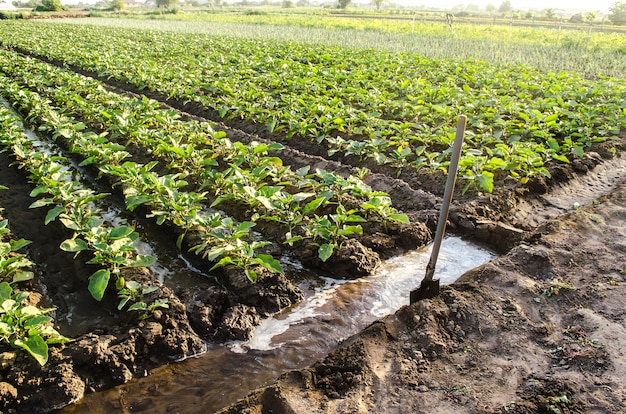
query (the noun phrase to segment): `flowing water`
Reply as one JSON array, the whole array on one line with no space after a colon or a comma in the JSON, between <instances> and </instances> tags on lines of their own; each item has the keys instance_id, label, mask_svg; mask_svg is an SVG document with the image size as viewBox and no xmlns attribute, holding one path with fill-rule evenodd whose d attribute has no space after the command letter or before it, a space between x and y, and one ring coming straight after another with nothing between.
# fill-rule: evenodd
<instances>
[{"instance_id":1,"label":"flowing water","mask_svg":"<svg viewBox=\"0 0 626 414\"><path fill-rule=\"evenodd\" d=\"M430 254L430 246L384 262L374 275L354 281L340 281L325 279L323 286L312 287L302 286L306 293L304 301L265 320L257 327L251 340L211 347L204 354L154 370L148 377L137 379L108 391L87 395L82 401L61 411L67 413L143 412L156 413L210 413L230 404L248 394L251 390L269 383L284 372L309 366L329 353L343 340L357 333L380 317L391 314L408 303L410 291L418 287L423 277ZM452 283L466 271L494 258L495 254L455 237L447 237L442 244L435 275L444 284Z\"/></svg>"}]
</instances>

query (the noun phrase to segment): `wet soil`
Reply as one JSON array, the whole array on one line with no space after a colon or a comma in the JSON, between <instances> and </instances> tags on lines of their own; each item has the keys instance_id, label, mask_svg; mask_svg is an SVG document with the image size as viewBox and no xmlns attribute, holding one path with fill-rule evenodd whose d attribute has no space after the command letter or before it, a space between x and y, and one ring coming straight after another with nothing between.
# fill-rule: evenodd
<instances>
[{"instance_id":1,"label":"wet soil","mask_svg":"<svg viewBox=\"0 0 626 414\"><path fill-rule=\"evenodd\" d=\"M622 413L626 404L626 357L622 346L626 338L624 300L626 289L626 181L622 178L617 189L577 210L572 209L526 233L520 242L506 254L467 273L452 285L443 287L440 296L401 308L398 312L374 323L361 333L345 341L341 347L311 367L285 374L269 386L259 389L221 413L475 413Z\"/></svg>"},{"instance_id":2,"label":"wet soil","mask_svg":"<svg viewBox=\"0 0 626 414\"><path fill-rule=\"evenodd\" d=\"M415 303L375 323L311 367L283 375L271 385L255 391L223 412L234 413L365 412L481 412L546 413L619 412L626 405L625 358L619 345L625 341L623 296L626 289L626 205L625 133L621 139L602 144L568 166L551 165L553 180L536 179L524 186L503 180L493 194L456 194L450 217L449 230L494 248L504 255L464 275L459 282L442 289L440 297ZM151 369L206 351L207 342L246 339L260 319L302 300L302 292L285 276L262 274L254 286L238 273L227 270L188 287L163 284L160 294L171 304L143 322L129 316L119 316L114 299L96 308L91 302L64 304L85 290L88 271L57 248L66 236L64 228L42 225L45 212L29 209L31 188L22 171L10 166L10 159L2 155L0 170L1 184L13 189L0 194L0 203L15 235L35 241L27 252L39 266L33 289L39 291L43 301L57 308L55 319L75 341L51 348L49 362L42 368L28 356L0 346L0 409L4 412L49 412L80 400L84 394L113 387L150 373ZM413 235L405 229L371 229L368 238L344 246L338 261L323 265L312 259L307 265L325 275L347 277L370 273L381 257L389 257L426 240L424 234L435 227L445 177L406 173L398 177L371 164L365 180L375 189L388 192L399 209L421 226ZM232 138L246 142L254 140L278 140L288 147L279 155L295 168L306 165L348 175L363 165L352 159L329 159L313 145L266 134L261 128L237 123L215 124ZM197 119L211 119L215 115L193 106L162 101ZM132 277L161 285L158 276L147 272ZM165 231L135 218L148 235ZM139 93L128 85L117 83L110 87L129 93ZM143 408L120 405L117 410L141 412ZM71 318L82 318L85 323L73 324Z\"/></svg>"}]
</instances>

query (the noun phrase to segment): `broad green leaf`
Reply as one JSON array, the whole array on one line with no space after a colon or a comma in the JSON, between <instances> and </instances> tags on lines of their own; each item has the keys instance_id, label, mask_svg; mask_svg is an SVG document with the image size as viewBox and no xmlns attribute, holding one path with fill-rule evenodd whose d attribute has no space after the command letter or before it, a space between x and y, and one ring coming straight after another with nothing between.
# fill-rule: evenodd
<instances>
[{"instance_id":1,"label":"broad green leaf","mask_svg":"<svg viewBox=\"0 0 626 414\"><path fill-rule=\"evenodd\" d=\"M154 197L147 195L137 195L135 196L130 196L126 197L125 201L127 206L130 211L132 211L138 206L143 204L148 203L154 200Z\"/></svg>"},{"instance_id":2,"label":"broad green leaf","mask_svg":"<svg viewBox=\"0 0 626 414\"><path fill-rule=\"evenodd\" d=\"M358 222L366 222L368 221L364 218L358 215L354 214L350 214L346 219L346 220L344 221L353 223Z\"/></svg>"},{"instance_id":3,"label":"broad green leaf","mask_svg":"<svg viewBox=\"0 0 626 414\"><path fill-rule=\"evenodd\" d=\"M149 286L142 289L142 295L147 295L151 293L155 292L159 290L159 287L157 286Z\"/></svg>"},{"instance_id":4,"label":"broad green leaf","mask_svg":"<svg viewBox=\"0 0 626 414\"><path fill-rule=\"evenodd\" d=\"M27 319L23 324L24 328L28 328L28 329L42 325L52 321L52 318L49 316L40 314L35 316L34 316ZM38 313L40 313L39 311L38 309Z\"/></svg>"},{"instance_id":5,"label":"broad green leaf","mask_svg":"<svg viewBox=\"0 0 626 414\"><path fill-rule=\"evenodd\" d=\"M210 270L214 270L220 267L224 266L228 264L232 264L234 263L233 259L229 256L222 258L219 262L214 265Z\"/></svg>"},{"instance_id":6,"label":"broad green leaf","mask_svg":"<svg viewBox=\"0 0 626 414\"><path fill-rule=\"evenodd\" d=\"M54 203L54 202L52 199L48 198L45 198L37 200L30 205L29 208L37 208L41 207Z\"/></svg>"},{"instance_id":7,"label":"broad green leaf","mask_svg":"<svg viewBox=\"0 0 626 414\"><path fill-rule=\"evenodd\" d=\"M34 273L30 271L19 271L14 273L12 283L17 283L26 281L31 280L34 278Z\"/></svg>"},{"instance_id":8,"label":"broad green leaf","mask_svg":"<svg viewBox=\"0 0 626 414\"><path fill-rule=\"evenodd\" d=\"M224 254L226 250L224 247L220 246L216 247L215 247L210 250L207 257L209 261L213 261Z\"/></svg>"},{"instance_id":9,"label":"broad green leaf","mask_svg":"<svg viewBox=\"0 0 626 414\"><path fill-rule=\"evenodd\" d=\"M102 299L108 284L110 277L110 269L100 269L92 274L89 279L89 284L88 289L94 299L98 301Z\"/></svg>"},{"instance_id":10,"label":"broad green leaf","mask_svg":"<svg viewBox=\"0 0 626 414\"><path fill-rule=\"evenodd\" d=\"M140 301L133 304L128 308L128 311L143 310L147 309L147 306L145 302Z\"/></svg>"},{"instance_id":11,"label":"broad green leaf","mask_svg":"<svg viewBox=\"0 0 626 414\"><path fill-rule=\"evenodd\" d=\"M24 341L17 339L14 343L15 345L26 350L41 366L45 365L48 359L48 346L44 340L38 335L31 336Z\"/></svg>"},{"instance_id":12,"label":"broad green leaf","mask_svg":"<svg viewBox=\"0 0 626 414\"><path fill-rule=\"evenodd\" d=\"M16 251L32 243L31 242L31 241L23 239L18 239L20 240L11 240L9 241L11 248L12 251Z\"/></svg>"},{"instance_id":13,"label":"broad green leaf","mask_svg":"<svg viewBox=\"0 0 626 414\"><path fill-rule=\"evenodd\" d=\"M13 291L12 287L10 286L8 282L0 282L0 303L1 303L10 298Z\"/></svg>"},{"instance_id":14,"label":"broad green leaf","mask_svg":"<svg viewBox=\"0 0 626 414\"><path fill-rule=\"evenodd\" d=\"M248 230L256 225L256 223L247 221L243 222L242 222L237 225L236 230L238 232L248 232Z\"/></svg>"},{"instance_id":15,"label":"broad green leaf","mask_svg":"<svg viewBox=\"0 0 626 414\"><path fill-rule=\"evenodd\" d=\"M77 239L67 239L61 243L60 247L63 251L72 252L77 252L89 249L89 246L84 240L76 238Z\"/></svg>"},{"instance_id":16,"label":"broad green leaf","mask_svg":"<svg viewBox=\"0 0 626 414\"><path fill-rule=\"evenodd\" d=\"M55 206L55 207L49 210L45 218L44 223L46 225L55 220L59 214L63 212L66 209L62 206Z\"/></svg>"},{"instance_id":17,"label":"broad green leaf","mask_svg":"<svg viewBox=\"0 0 626 414\"><path fill-rule=\"evenodd\" d=\"M148 266L152 264L156 261L156 257L149 255L138 255L135 259L129 262L128 265L130 267L144 267Z\"/></svg>"},{"instance_id":18,"label":"broad green leaf","mask_svg":"<svg viewBox=\"0 0 626 414\"><path fill-rule=\"evenodd\" d=\"M218 205L222 202L226 200L232 199L235 196L232 194L225 194L218 196L214 202L210 205L210 207L214 207Z\"/></svg>"},{"instance_id":19,"label":"broad green leaf","mask_svg":"<svg viewBox=\"0 0 626 414\"><path fill-rule=\"evenodd\" d=\"M50 188L49 186L41 185L43 186L38 186L33 189L30 194L30 197L35 197L43 193L46 193Z\"/></svg>"},{"instance_id":20,"label":"broad green leaf","mask_svg":"<svg viewBox=\"0 0 626 414\"><path fill-rule=\"evenodd\" d=\"M303 240L303 237L301 236L294 236L286 239L283 243L284 244L294 245L292 244L294 243Z\"/></svg>"},{"instance_id":21,"label":"broad green leaf","mask_svg":"<svg viewBox=\"0 0 626 414\"><path fill-rule=\"evenodd\" d=\"M266 254L258 254L257 258L260 264L261 264L268 269L273 271L273 272L282 274L283 270L280 264L279 260L275 259L273 256Z\"/></svg>"},{"instance_id":22,"label":"broad green leaf","mask_svg":"<svg viewBox=\"0 0 626 414\"><path fill-rule=\"evenodd\" d=\"M570 162L569 160L566 156L557 154L553 154L552 157L554 159L562 162L565 163L569 164Z\"/></svg>"},{"instance_id":23,"label":"broad green leaf","mask_svg":"<svg viewBox=\"0 0 626 414\"><path fill-rule=\"evenodd\" d=\"M332 254L334 249L334 245L332 244L323 244L319 247L318 252L318 257L324 262L329 258L330 258Z\"/></svg>"},{"instance_id":24,"label":"broad green leaf","mask_svg":"<svg viewBox=\"0 0 626 414\"><path fill-rule=\"evenodd\" d=\"M405 214L394 213L387 216L392 220L405 224L410 224L410 220L408 218Z\"/></svg>"},{"instance_id":25,"label":"broad green leaf","mask_svg":"<svg viewBox=\"0 0 626 414\"><path fill-rule=\"evenodd\" d=\"M59 219L63 224L66 227L71 230L80 231L82 230L81 226L74 221L70 219L64 217L60 217Z\"/></svg>"},{"instance_id":26,"label":"broad green leaf","mask_svg":"<svg viewBox=\"0 0 626 414\"><path fill-rule=\"evenodd\" d=\"M482 172L482 174L477 176L476 179L478 183L480 188L487 193L491 193L493 190L493 174L489 172Z\"/></svg>"},{"instance_id":27,"label":"broad green leaf","mask_svg":"<svg viewBox=\"0 0 626 414\"><path fill-rule=\"evenodd\" d=\"M329 199L325 196L320 196L306 204L301 212L305 215L306 215L314 211Z\"/></svg>"},{"instance_id":28,"label":"broad green leaf","mask_svg":"<svg viewBox=\"0 0 626 414\"><path fill-rule=\"evenodd\" d=\"M112 228L109 232L109 238L113 240L116 240L124 238L130 235L134 231L131 227L127 226L120 226L118 227Z\"/></svg>"},{"instance_id":29,"label":"broad green leaf","mask_svg":"<svg viewBox=\"0 0 626 414\"><path fill-rule=\"evenodd\" d=\"M0 242L0 256L4 257L5 256L12 251L11 245L10 243Z\"/></svg>"}]
</instances>

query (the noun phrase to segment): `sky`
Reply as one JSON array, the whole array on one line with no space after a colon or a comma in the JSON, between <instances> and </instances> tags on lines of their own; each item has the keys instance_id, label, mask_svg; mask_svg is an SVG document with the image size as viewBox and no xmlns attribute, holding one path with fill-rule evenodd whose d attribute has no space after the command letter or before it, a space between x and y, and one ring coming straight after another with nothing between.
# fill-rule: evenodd
<instances>
[{"instance_id":1,"label":"sky","mask_svg":"<svg viewBox=\"0 0 626 414\"><path fill-rule=\"evenodd\" d=\"M619 0L597 0L593 1L573 0L510 0L514 9L542 9L550 8L571 10L571 9L608 12L609 8ZM501 4L503 0L410 0L391 0L396 3L408 6L417 6L421 5L445 7L451 7L460 4L474 4L483 7L489 4L493 5L497 7Z\"/></svg>"},{"instance_id":2,"label":"sky","mask_svg":"<svg viewBox=\"0 0 626 414\"><path fill-rule=\"evenodd\" d=\"M617 2L622 0L597 0L593 1L575 0L510 0L514 9L533 9L544 10L547 8L561 9L565 10L598 11L608 13L611 6ZM477 5L483 8L490 4L497 7L501 4L503 0L390 0L392 3L407 6L422 6L444 8L451 8L460 4L467 5ZM79 2L88 3L94 3L98 0L60 0L64 4L74 4ZM353 0L354 3L371 3L371 0ZM238 1L236 0L226 0L226 2L231 3Z\"/></svg>"}]
</instances>

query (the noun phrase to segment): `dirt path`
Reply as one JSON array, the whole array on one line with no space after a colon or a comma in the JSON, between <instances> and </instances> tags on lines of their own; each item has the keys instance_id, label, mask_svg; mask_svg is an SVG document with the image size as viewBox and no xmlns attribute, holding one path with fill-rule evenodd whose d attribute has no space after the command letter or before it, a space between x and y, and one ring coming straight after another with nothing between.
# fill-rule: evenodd
<instances>
[{"instance_id":1,"label":"dirt path","mask_svg":"<svg viewBox=\"0 0 626 414\"><path fill-rule=\"evenodd\" d=\"M348 340L336 351L310 368L286 374L270 386L254 392L246 399L222 411L226 413L373 413L623 413L626 403L626 359L623 348L626 338L624 301L626 284L626 180L620 179L611 193L548 221L529 233L509 253L466 274L456 284L444 288L440 297L408 306L372 325L362 333ZM569 203L571 196L556 197L556 199Z\"/></svg>"}]
</instances>

